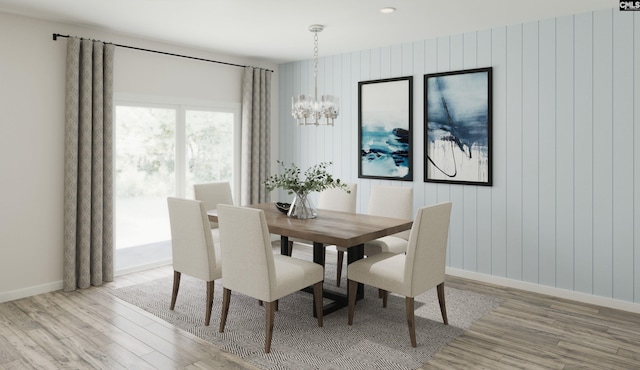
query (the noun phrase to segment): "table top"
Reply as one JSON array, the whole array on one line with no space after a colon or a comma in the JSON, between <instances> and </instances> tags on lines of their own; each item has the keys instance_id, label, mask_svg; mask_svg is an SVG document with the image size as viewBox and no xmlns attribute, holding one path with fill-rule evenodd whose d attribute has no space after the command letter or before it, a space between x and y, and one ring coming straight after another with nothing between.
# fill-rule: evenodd
<instances>
[{"instance_id":1,"label":"table top","mask_svg":"<svg viewBox=\"0 0 640 370\"><path fill-rule=\"evenodd\" d=\"M274 203L261 203L247 206L252 208L263 209L269 230L273 234L298 238L326 244L331 244L348 248L385 236L408 230L412 227L413 220L383 217L364 214L333 211L321 209L317 209L317 217L313 219L303 219L291 218L277 209ZM213 222L218 222L217 211L207 211L209 220Z\"/></svg>"}]
</instances>

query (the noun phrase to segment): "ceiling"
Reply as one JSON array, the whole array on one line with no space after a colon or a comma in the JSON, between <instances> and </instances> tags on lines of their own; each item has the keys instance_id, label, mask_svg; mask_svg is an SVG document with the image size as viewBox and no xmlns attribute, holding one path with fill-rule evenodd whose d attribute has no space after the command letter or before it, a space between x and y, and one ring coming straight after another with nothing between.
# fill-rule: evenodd
<instances>
[{"instance_id":1,"label":"ceiling","mask_svg":"<svg viewBox=\"0 0 640 370\"><path fill-rule=\"evenodd\" d=\"M314 0L66 0L0 0L0 12L12 13L145 39L278 63L309 59L313 57L313 34L307 30L311 24L321 24L326 27L319 35L319 55L323 56L457 34L602 9L618 7L618 0ZM379 12L382 7L395 7L398 11L388 14Z\"/></svg>"}]
</instances>

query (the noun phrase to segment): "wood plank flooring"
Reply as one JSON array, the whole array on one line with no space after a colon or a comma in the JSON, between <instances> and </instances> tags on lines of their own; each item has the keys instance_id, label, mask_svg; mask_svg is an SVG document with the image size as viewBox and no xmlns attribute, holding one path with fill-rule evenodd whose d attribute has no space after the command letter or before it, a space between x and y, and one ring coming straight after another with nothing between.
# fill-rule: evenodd
<instances>
[{"instance_id":1,"label":"wood plank flooring","mask_svg":"<svg viewBox=\"0 0 640 370\"><path fill-rule=\"evenodd\" d=\"M167 266L117 277L115 281L104 286L68 293L58 291L0 304L0 370L13 369L254 369L252 365L218 349L211 344L172 326L150 314L114 297L108 290L172 275L171 267ZM640 369L640 315L560 299L451 277L447 278L446 286L501 297L504 301L500 307L474 324L470 329L436 354L422 369Z\"/></svg>"}]
</instances>

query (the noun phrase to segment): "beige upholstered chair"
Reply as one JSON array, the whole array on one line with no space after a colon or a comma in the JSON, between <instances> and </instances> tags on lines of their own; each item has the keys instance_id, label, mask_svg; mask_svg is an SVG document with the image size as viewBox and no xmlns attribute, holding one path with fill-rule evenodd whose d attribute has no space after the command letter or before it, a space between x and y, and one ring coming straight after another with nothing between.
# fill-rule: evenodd
<instances>
[{"instance_id":1,"label":"beige upholstered chair","mask_svg":"<svg viewBox=\"0 0 640 370\"><path fill-rule=\"evenodd\" d=\"M371 215L404 219L412 219L413 215L413 187L384 186L372 186L370 194L367 213ZM409 235L409 231L403 232L373 240L365 243L364 248L364 254L369 257L382 252L401 253L405 253L407 247ZM342 248L338 248L337 285L340 285L342 265L346 249Z\"/></svg>"},{"instance_id":2,"label":"beige upholstered chair","mask_svg":"<svg viewBox=\"0 0 640 370\"><path fill-rule=\"evenodd\" d=\"M405 296L408 327L412 346L416 348L416 342L414 312L414 297L436 286L442 316L444 324L448 325L444 293L445 265L446 249L452 203L447 202L431 206L424 207L419 209L410 232L408 247L406 255L387 252L377 254L350 264L347 272L349 288L349 305L348 324L352 326L355 307L355 293L357 289L357 282L376 287L382 291L383 301L383 307L386 307L388 291Z\"/></svg>"},{"instance_id":3,"label":"beige upholstered chair","mask_svg":"<svg viewBox=\"0 0 640 370\"><path fill-rule=\"evenodd\" d=\"M167 201L169 210L174 274L173 289L170 309L174 310L177 297L182 273L198 278L206 282L207 290L205 325L209 325L210 321L214 290L214 280L222 277L221 268L219 243L214 241L203 203L198 201L187 199L181 199L169 197Z\"/></svg>"},{"instance_id":4,"label":"beige upholstered chair","mask_svg":"<svg viewBox=\"0 0 640 370\"><path fill-rule=\"evenodd\" d=\"M313 285L315 306L317 313L318 326L323 327L322 304L323 267L315 263L273 253L266 220L263 210L219 204L218 209L218 217L220 232L222 257L224 261L222 273L224 292L219 332L224 332L228 313L231 291L244 294L266 303L265 353L270 351L275 309L278 299L304 288Z\"/></svg>"},{"instance_id":5,"label":"beige upholstered chair","mask_svg":"<svg viewBox=\"0 0 640 370\"><path fill-rule=\"evenodd\" d=\"M353 183L346 183L348 192L344 189L340 188L332 188L321 191L318 196L318 201L317 208L335 211L355 213L357 201L357 184ZM294 242L309 243L309 241L293 238L289 238L289 244L288 255L291 256L292 246Z\"/></svg>"},{"instance_id":6,"label":"beige upholstered chair","mask_svg":"<svg viewBox=\"0 0 640 370\"><path fill-rule=\"evenodd\" d=\"M215 210L218 204L234 204L233 201L231 189L229 182L214 182L208 183L194 184L194 195L195 199L203 202L206 211ZM218 227L216 223L210 221L211 228L214 229Z\"/></svg>"},{"instance_id":7,"label":"beige upholstered chair","mask_svg":"<svg viewBox=\"0 0 640 370\"><path fill-rule=\"evenodd\" d=\"M357 184L353 183L346 183L348 192L340 188L333 188L327 189L319 193L318 202L318 208L336 211L354 213L356 212L357 196ZM340 287L341 273L344 256L344 252L339 252L337 264L337 276L336 285ZM297 242L307 243L310 241L304 241L292 238L289 238L288 255L292 255L293 242Z\"/></svg>"}]
</instances>

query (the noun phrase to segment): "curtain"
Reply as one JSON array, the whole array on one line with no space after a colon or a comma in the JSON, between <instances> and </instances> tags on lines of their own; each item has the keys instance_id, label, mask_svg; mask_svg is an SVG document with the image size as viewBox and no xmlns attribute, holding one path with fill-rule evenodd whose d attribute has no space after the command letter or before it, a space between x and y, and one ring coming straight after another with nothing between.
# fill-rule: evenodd
<instances>
[{"instance_id":1,"label":"curtain","mask_svg":"<svg viewBox=\"0 0 640 370\"><path fill-rule=\"evenodd\" d=\"M63 288L65 292L113 280L113 118L113 75L114 45L100 42L69 37L67 44L65 123L64 232L64 255Z\"/></svg>"},{"instance_id":2,"label":"curtain","mask_svg":"<svg viewBox=\"0 0 640 370\"><path fill-rule=\"evenodd\" d=\"M268 201L268 195L262 182L270 176L270 138L271 72L260 68L245 67L244 71L242 91L242 139L241 150L242 154L241 163L241 195L240 202L244 205Z\"/></svg>"}]
</instances>

